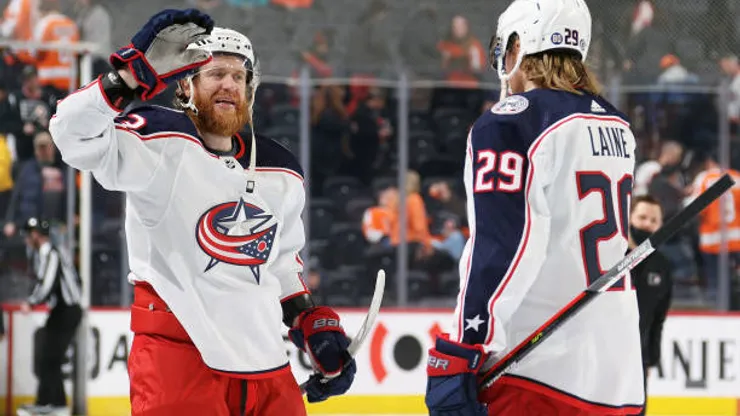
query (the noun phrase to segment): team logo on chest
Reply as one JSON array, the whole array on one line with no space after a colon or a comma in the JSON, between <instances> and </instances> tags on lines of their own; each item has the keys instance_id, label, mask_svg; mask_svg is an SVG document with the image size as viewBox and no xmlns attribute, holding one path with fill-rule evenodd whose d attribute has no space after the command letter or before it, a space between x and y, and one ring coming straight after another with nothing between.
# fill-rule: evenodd
<instances>
[{"instance_id":1,"label":"team logo on chest","mask_svg":"<svg viewBox=\"0 0 740 416\"><path fill-rule=\"evenodd\" d=\"M266 262L270 254L277 230L277 224L265 226L274 217L266 213L261 209L240 199L239 201L223 203L210 208L199 219L196 230L196 238L200 247L211 258L204 271L208 271L220 262L241 266L248 266L259 284L260 278L260 266Z\"/></svg>"}]
</instances>

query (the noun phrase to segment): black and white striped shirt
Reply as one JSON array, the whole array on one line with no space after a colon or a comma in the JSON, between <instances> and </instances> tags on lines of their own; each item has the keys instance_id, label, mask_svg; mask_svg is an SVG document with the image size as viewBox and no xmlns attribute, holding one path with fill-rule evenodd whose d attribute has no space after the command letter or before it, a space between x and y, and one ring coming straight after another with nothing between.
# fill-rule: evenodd
<instances>
[{"instance_id":1,"label":"black and white striped shirt","mask_svg":"<svg viewBox=\"0 0 740 416\"><path fill-rule=\"evenodd\" d=\"M27 300L31 305L37 305L47 301L52 308L60 303L67 306L79 305L82 294L81 280L78 275L71 259L63 250L59 250L47 241L33 254L33 267L37 282L33 292Z\"/></svg>"}]
</instances>

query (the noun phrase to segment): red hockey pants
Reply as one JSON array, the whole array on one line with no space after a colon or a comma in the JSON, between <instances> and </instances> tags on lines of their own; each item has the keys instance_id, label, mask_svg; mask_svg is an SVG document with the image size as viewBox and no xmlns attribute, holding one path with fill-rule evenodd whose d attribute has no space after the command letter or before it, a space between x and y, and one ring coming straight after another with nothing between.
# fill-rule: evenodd
<instances>
[{"instance_id":1,"label":"red hockey pants","mask_svg":"<svg viewBox=\"0 0 740 416\"><path fill-rule=\"evenodd\" d=\"M640 412L641 407L633 407L618 409L612 409L601 406L586 404L563 394L558 394L558 398L555 398L555 392L544 388L537 392L527 386L509 383L502 378L499 382L482 394L480 399L488 404L488 416L610 416L635 415Z\"/></svg>"},{"instance_id":2,"label":"red hockey pants","mask_svg":"<svg viewBox=\"0 0 740 416\"><path fill-rule=\"evenodd\" d=\"M134 303L132 307L131 328L135 335L129 358L130 396L132 416L306 416L305 406L298 386L290 370L275 372L268 377L256 378L237 378L222 374L208 368L203 361L198 351L179 322L149 285L136 284L134 291Z\"/></svg>"}]
</instances>

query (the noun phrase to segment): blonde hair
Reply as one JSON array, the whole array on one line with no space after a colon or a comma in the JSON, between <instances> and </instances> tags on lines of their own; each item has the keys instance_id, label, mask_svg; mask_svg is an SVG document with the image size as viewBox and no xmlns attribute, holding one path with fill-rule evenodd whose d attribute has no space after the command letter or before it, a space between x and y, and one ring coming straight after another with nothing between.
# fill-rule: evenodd
<instances>
[{"instance_id":1,"label":"blonde hair","mask_svg":"<svg viewBox=\"0 0 740 416\"><path fill-rule=\"evenodd\" d=\"M416 171L408 170L406 177L406 193L409 194L416 193L420 192L421 188L421 182L420 175Z\"/></svg>"},{"instance_id":2,"label":"blonde hair","mask_svg":"<svg viewBox=\"0 0 740 416\"><path fill-rule=\"evenodd\" d=\"M595 75L586 65L577 54L557 51L555 52L544 52L524 57L520 67L528 80L543 88L566 91L580 95L582 90L595 95L601 95L602 87Z\"/></svg>"}]
</instances>

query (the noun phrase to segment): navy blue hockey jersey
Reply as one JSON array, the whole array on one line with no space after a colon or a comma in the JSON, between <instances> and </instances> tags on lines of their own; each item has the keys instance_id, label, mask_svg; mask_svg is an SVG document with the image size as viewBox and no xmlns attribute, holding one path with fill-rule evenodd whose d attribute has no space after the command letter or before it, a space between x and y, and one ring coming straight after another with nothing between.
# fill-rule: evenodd
<instances>
[{"instance_id":1,"label":"navy blue hockey jersey","mask_svg":"<svg viewBox=\"0 0 740 416\"><path fill-rule=\"evenodd\" d=\"M464 172L471 234L460 263L461 282L453 335L461 342L483 345L499 359L545 322L580 292L623 257L627 249L629 207L635 156L635 140L625 116L600 97L551 90L538 89L506 98L480 117L470 131ZM629 410L644 403L637 302L630 278L626 276L621 282L566 323L498 383L515 383L530 389L546 389L588 409Z\"/></svg>"}]
</instances>

